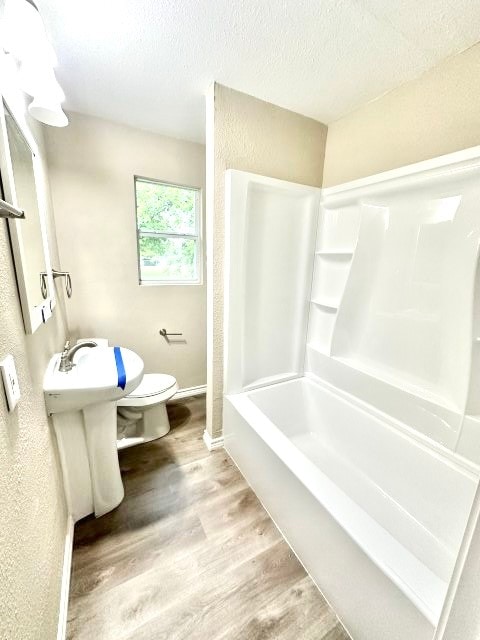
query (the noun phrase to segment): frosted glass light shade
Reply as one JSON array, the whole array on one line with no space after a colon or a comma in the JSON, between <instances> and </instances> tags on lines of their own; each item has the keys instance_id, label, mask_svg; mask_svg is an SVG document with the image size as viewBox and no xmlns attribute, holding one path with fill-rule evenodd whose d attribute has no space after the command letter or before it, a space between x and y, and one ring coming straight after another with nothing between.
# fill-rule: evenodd
<instances>
[{"instance_id":1,"label":"frosted glass light shade","mask_svg":"<svg viewBox=\"0 0 480 640\"><path fill-rule=\"evenodd\" d=\"M37 9L27 0L7 0L4 13L5 23L2 33L4 48L15 56L18 61L41 59L46 64L52 66L56 65L56 57L53 48L48 39L42 19Z\"/></svg>"},{"instance_id":2,"label":"frosted glass light shade","mask_svg":"<svg viewBox=\"0 0 480 640\"><path fill-rule=\"evenodd\" d=\"M16 82L23 91L34 98L28 109L31 116L43 123L53 126L62 127L68 125L68 119L61 107L61 103L65 100L65 95L56 79L53 69L56 63L56 57L52 46L48 39L41 16L33 2L26 0L6 0L4 11L4 18L0 25L2 45L4 50L12 55L18 65Z\"/></svg>"},{"instance_id":3,"label":"frosted glass light shade","mask_svg":"<svg viewBox=\"0 0 480 640\"><path fill-rule=\"evenodd\" d=\"M32 97L40 95L45 97L48 96L49 100L53 102L63 102L65 99L65 95L55 76L53 69L45 64L42 60L26 60L20 64L18 72L18 83L23 91Z\"/></svg>"},{"instance_id":4,"label":"frosted glass light shade","mask_svg":"<svg viewBox=\"0 0 480 640\"><path fill-rule=\"evenodd\" d=\"M30 60L27 60L20 63L18 70L18 83L23 91L32 97L39 92L40 82L38 70L38 66Z\"/></svg>"},{"instance_id":5,"label":"frosted glass light shade","mask_svg":"<svg viewBox=\"0 0 480 640\"><path fill-rule=\"evenodd\" d=\"M40 96L35 98L29 106L28 110L31 116L41 122L48 125L58 127L63 127L68 125L68 119L61 107L60 103L55 101L50 98L43 98Z\"/></svg>"}]
</instances>

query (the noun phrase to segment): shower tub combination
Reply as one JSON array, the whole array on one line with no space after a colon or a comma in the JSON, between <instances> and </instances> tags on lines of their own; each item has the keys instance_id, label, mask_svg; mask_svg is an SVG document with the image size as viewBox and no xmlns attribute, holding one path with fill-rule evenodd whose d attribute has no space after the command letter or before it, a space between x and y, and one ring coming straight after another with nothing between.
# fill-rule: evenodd
<instances>
[{"instance_id":1,"label":"shower tub combination","mask_svg":"<svg viewBox=\"0 0 480 640\"><path fill-rule=\"evenodd\" d=\"M224 435L226 448L354 640L441 640L451 604L457 560L480 477L480 393L476 393L480 372L480 305L478 268L480 233L480 148L476 148L336 187L321 190L236 171L227 172L227 205Z\"/></svg>"}]
</instances>

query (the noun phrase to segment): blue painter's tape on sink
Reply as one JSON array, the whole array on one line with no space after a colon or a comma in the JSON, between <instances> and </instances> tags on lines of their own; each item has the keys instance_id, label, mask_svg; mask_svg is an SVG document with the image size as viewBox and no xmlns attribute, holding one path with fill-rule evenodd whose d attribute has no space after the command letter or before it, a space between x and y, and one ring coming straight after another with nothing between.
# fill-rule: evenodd
<instances>
[{"instance_id":1,"label":"blue painter's tape on sink","mask_svg":"<svg viewBox=\"0 0 480 640\"><path fill-rule=\"evenodd\" d=\"M117 386L124 390L126 385L126 374L120 347L114 347L114 352L117 370L118 376L118 381Z\"/></svg>"}]
</instances>

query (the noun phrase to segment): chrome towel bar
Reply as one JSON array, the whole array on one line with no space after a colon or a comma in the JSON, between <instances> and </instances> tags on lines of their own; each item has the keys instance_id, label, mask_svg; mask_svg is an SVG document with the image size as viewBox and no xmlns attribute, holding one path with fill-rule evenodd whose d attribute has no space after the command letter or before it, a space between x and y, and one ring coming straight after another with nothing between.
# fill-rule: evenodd
<instances>
[{"instance_id":1,"label":"chrome towel bar","mask_svg":"<svg viewBox=\"0 0 480 640\"><path fill-rule=\"evenodd\" d=\"M25 219L25 211L18 209L9 203L1 199L0 200L0 218Z\"/></svg>"}]
</instances>

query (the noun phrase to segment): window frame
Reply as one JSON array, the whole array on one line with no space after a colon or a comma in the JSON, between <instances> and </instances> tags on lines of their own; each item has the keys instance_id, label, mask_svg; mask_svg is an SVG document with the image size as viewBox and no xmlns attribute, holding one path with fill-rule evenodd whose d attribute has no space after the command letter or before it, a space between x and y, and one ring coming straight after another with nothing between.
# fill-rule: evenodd
<instances>
[{"instance_id":1,"label":"window frame","mask_svg":"<svg viewBox=\"0 0 480 640\"><path fill-rule=\"evenodd\" d=\"M136 230L137 261L138 281L140 286L180 286L203 285L203 229L202 188L200 187L166 181L138 175L134 175L135 224ZM191 234L168 232L155 232L150 231L146 232L139 229L137 199L137 181L150 183L168 187L173 187L193 191L195 192L195 233ZM142 280L140 238L142 236L149 237L191 239L196 241L196 268L197 278L190 280Z\"/></svg>"}]
</instances>

